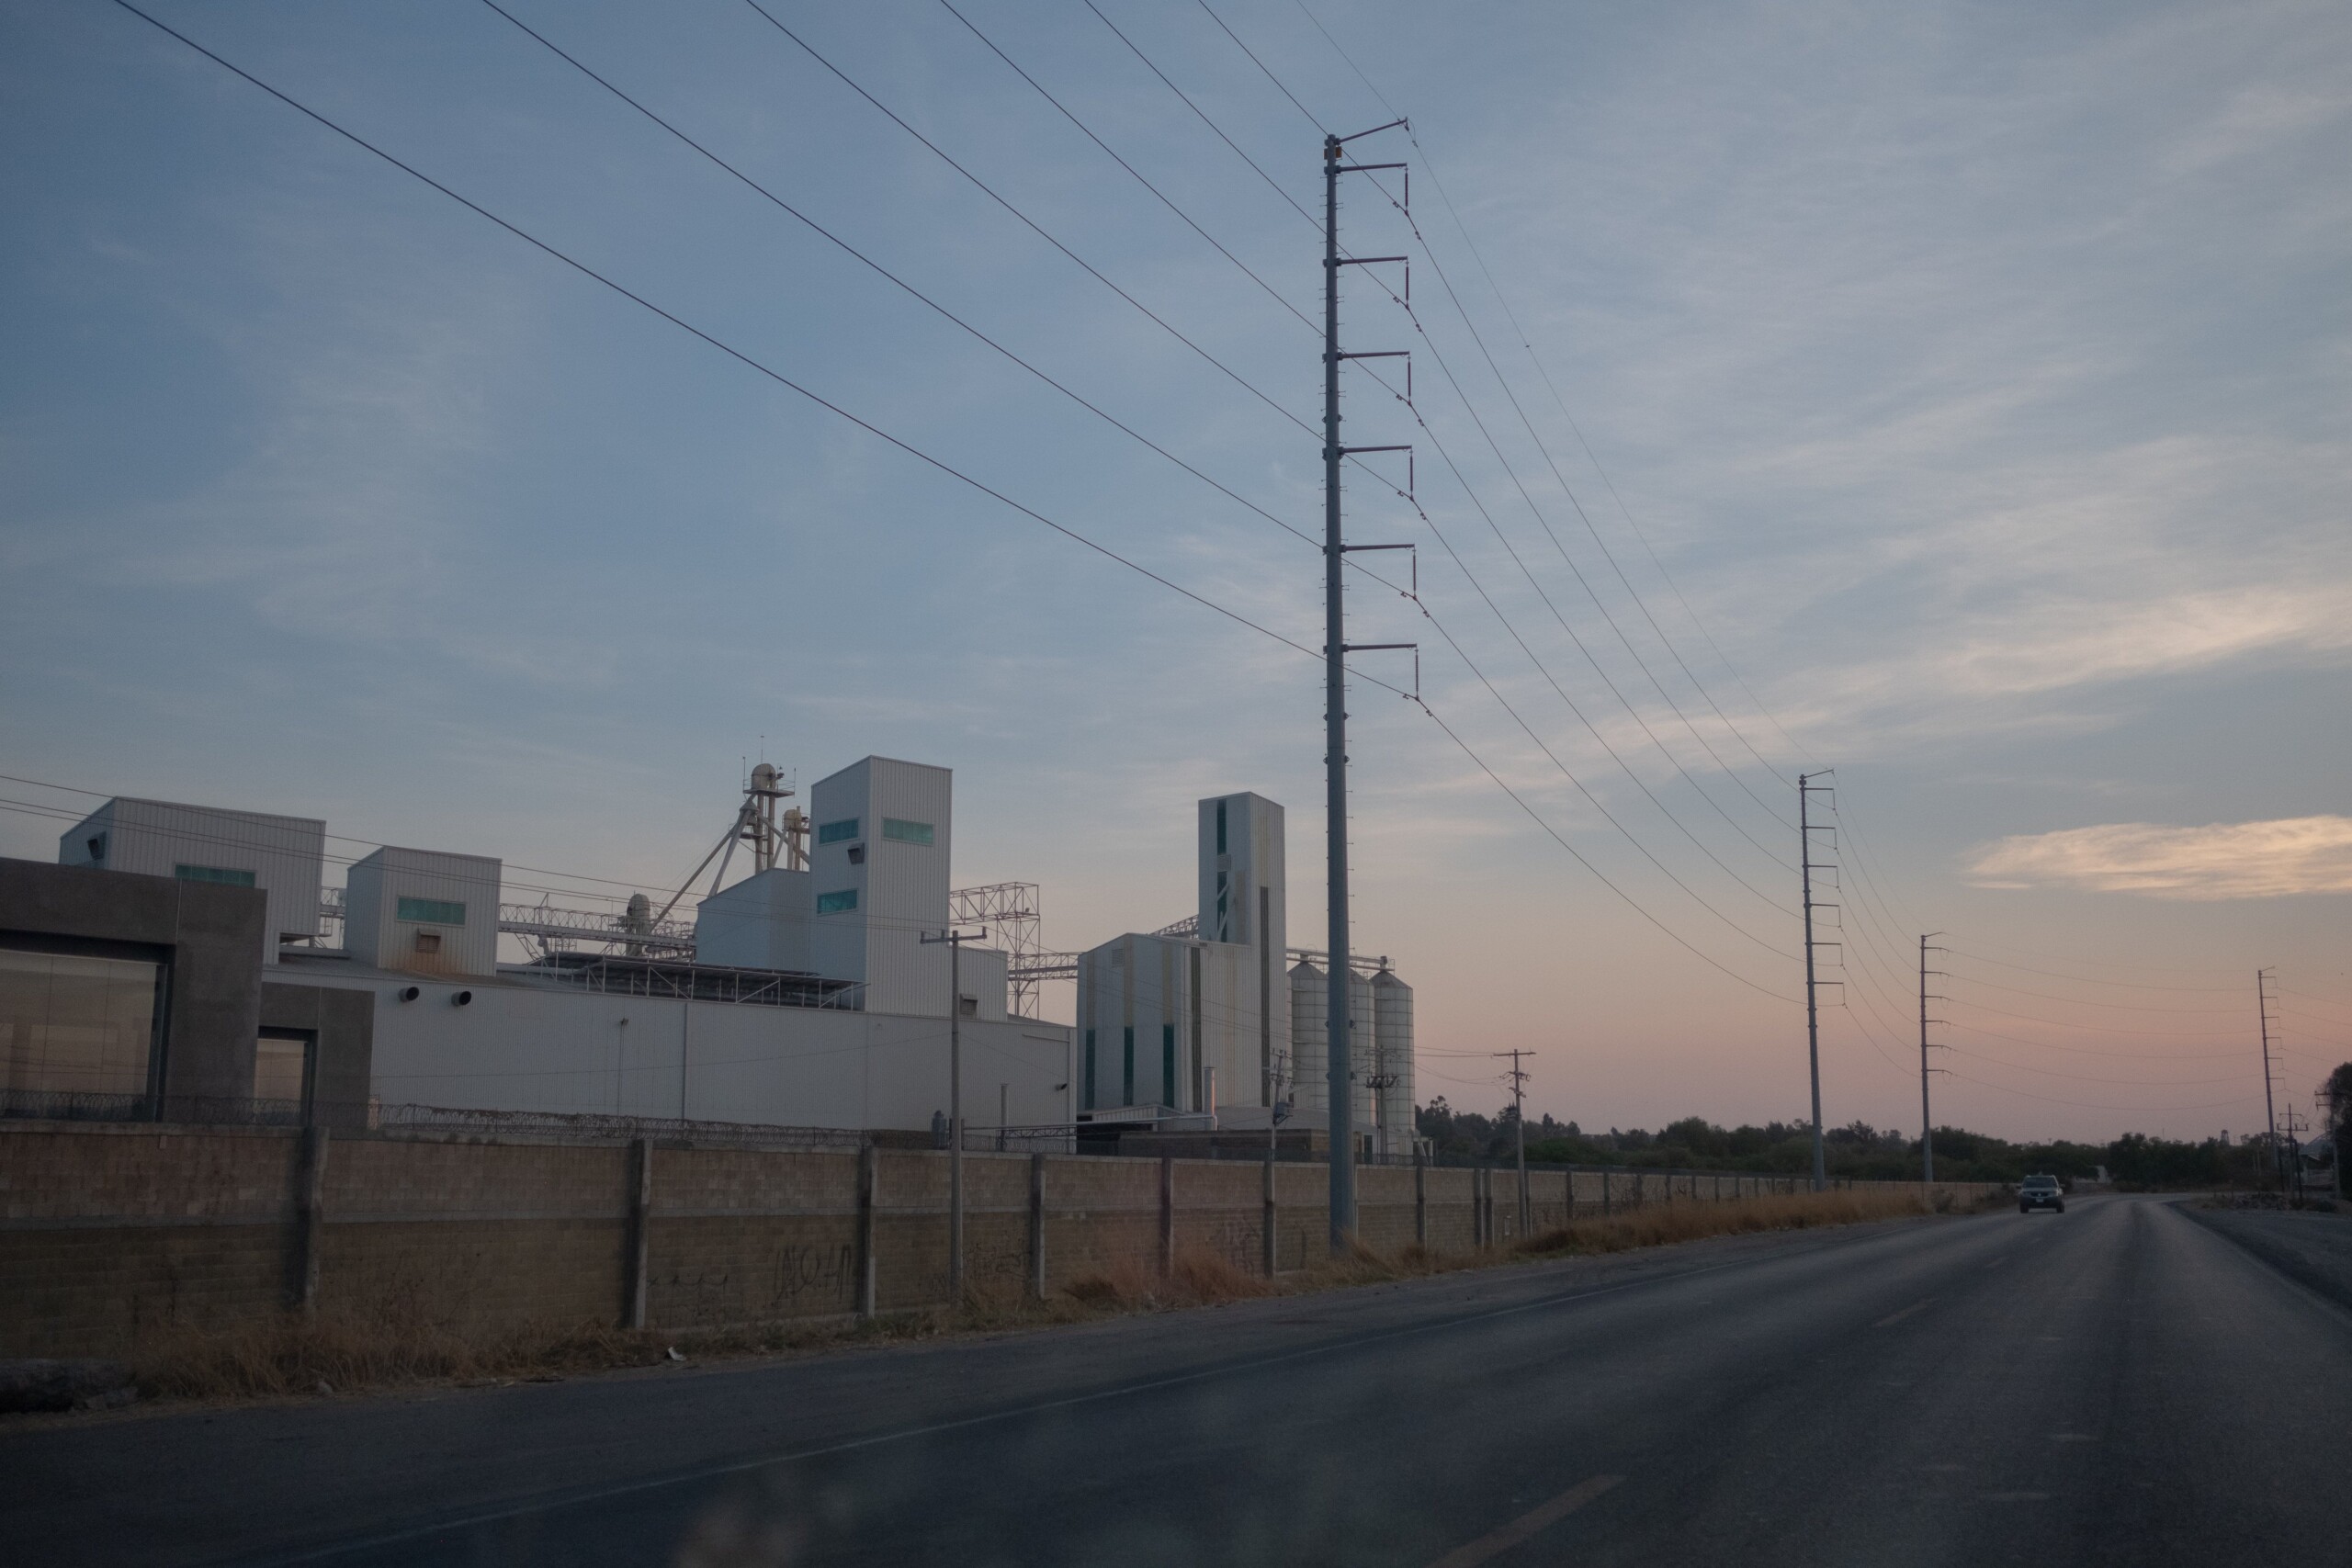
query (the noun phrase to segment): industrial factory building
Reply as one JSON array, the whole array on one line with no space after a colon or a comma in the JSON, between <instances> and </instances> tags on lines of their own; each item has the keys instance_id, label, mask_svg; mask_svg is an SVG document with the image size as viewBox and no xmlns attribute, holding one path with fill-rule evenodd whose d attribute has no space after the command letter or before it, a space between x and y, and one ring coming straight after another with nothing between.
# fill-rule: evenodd
<instances>
[{"instance_id":1,"label":"industrial factory building","mask_svg":"<svg viewBox=\"0 0 2352 1568\"><path fill-rule=\"evenodd\" d=\"M798 792L762 763L719 842L664 905L636 895L619 913L507 902L501 860L447 850L384 846L349 865L341 888L328 885L323 821L128 798L112 799L61 837L57 865L0 861L0 1113L299 1119L354 1126L401 1114L569 1116L928 1134L949 1103L949 1011L961 1035L967 1126L1094 1134L1328 1125L1323 955L1287 946L1283 809L1247 792L1198 802L1197 913L1074 954L1042 951L1034 885L953 887L952 773L945 768L870 756ZM1402 1154L1413 1146L1412 992L1381 958L1353 976L1355 1121L1365 1153ZM1041 980L1078 981L1076 1028L1034 1018ZM708 873L690 921L670 916ZM937 940L978 924L988 946Z\"/></svg>"},{"instance_id":2,"label":"industrial factory building","mask_svg":"<svg viewBox=\"0 0 2352 1568\"><path fill-rule=\"evenodd\" d=\"M1198 802L1198 913L1153 932L1123 934L1080 955L1077 1033L1080 1119L1088 1124L1205 1129L1265 1128L1276 1121L1301 1130L1329 1128L1327 956L1287 947L1283 808L1261 795L1240 793ZM1351 964L1352 1120L1364 1153L1408 1155L1415 1143L1412 991L1381 957Z\"/></svg>"},{"instance_id":3,"label":"industrial factory building","mask_svg":"<svg viewBox=\"0 0 2352 1568\"><path fill-rule=\"evenodd\" d=\"M1074 1115L1070 1031L1009 1012L1004 952L922 942L950 925L953 783L949 770L871 756L816 784L806 813L775 809L791 792L763 765L719 849L718 871L692 926L662 918L641 895L620 915L502 903L503 863L491 856L386 846L349 866L344 888L326 887L322 821L130 799L113 800L61 837L58 867L17 863L0 888L0 1109L98 1115L120 1109L360 1122L390 1107L924 1132L949 1103L948 1010L960 1013L968 1124L1069 1125ZM332 1032L264 1028L264 1012L324 995L340 1025ZM170 913L186 906L249 935L211 942L174 940ZM198 995L218 999L200 1020L189 1009ZM526 953L503 961L501 937ZM751 874L720 886L730 865Z\"/></svg>"}]
</instances>

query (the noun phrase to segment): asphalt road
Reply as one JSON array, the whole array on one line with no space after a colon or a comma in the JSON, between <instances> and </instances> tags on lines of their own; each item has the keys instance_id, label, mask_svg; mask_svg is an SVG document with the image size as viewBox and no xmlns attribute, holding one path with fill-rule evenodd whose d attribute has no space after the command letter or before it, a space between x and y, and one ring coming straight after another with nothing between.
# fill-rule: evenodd
<instances>
[{"instance_id":1,"label":"asphalt road","mask_svg":"<svg viewBox=\"0 0 2352 1568\"><path fill-rule=\"evenodd\" d=\"M0 1535L13 1562L130 1563L277 1561L362 1564L1268 1563L1524 1568L1536 1564L2222 1564L2351 1562L2342 1438L2352 1401L2352 1313L2172 1204L2117 1197L2076 1201L2064 1215L2007 1213L1738 1240L954 1344L530 1386L0 1427Z\"/></svg>"}]
</instances>

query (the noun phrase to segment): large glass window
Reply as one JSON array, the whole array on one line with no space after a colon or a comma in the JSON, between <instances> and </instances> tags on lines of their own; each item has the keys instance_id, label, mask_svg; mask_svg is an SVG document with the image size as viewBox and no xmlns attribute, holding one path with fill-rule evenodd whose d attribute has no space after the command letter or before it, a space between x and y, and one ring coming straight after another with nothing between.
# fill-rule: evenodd
<instances>
[{"instance_id":1,"label":"large glass window","mask_svg":"<svg viewBox=\"0 0 2352 1568\"><path fill-rule=\"evenodd\" d=\"M397 899L396 919L405 922L462 926L466 921L467 905L461 901L401 897Z\"/></svg>"},{"instance_id":2,"label":"large glass window","mask_svg":"<svg viewBox=\"0 0 2352 1568\"><path fill-rule=\"evenodd\" d=\"M40 1111L51 1097L108 1096L141 1099L150 1094L164 965L152 960L0 947L0 1100L20 1110Z\"/></svg>"},{"instance_id":3,"label":"large glass window","mask_svg":"<svg viewBox=\"0 0 2352 1568\"><path fill-rule=\"evenodd\" d=\"M933 824L885 818L882 824L883 839L929 847L934 844L934 829Z\"/></svg>"},{"instance_id":4,"label":"large glass window","mask_svg":"<svg viewBox=\"0 0 2352 1568\"><path fill-rule=\"evenodd\" d=\"M852 888L839 891L819 894L816 902L816 911L819 915L854 911L858 908L857 889Z\"/></svg>"},{"instance_id":5,"label":"large glass window","mask_svg":"<svg viewBox=\"0 0 2352 1568\"><path fill-rule=\"evenodd\" d=\"M256 886L256 873L250 870L217 867L178 863L175 868L175 877L180 880L252 888Z\"/></svg>"},{"instance_id":6,"label":"large glass window","mask_svg":"<svg viewBox=\"0 0 2352 1568\"><path fill-rule=\"evenodd\" d=\"M818 829L818 843L826 844L854 840L859 836L860 819L853 818L822 824Z\"/></svg>"}]
</instances>

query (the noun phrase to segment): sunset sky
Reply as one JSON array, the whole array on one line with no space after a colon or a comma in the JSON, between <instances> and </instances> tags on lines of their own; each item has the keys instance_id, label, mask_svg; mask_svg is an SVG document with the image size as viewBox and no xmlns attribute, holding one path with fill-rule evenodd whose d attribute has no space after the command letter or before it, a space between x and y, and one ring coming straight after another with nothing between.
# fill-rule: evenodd
<instances>
[{"instance_id":1,"label":"sunset sky","mask_svg":"<svg viewBox=\"0 0 2352 1568\"><path fill-rule=\"evenodd\" d=\"M114 793L322 817L351 856L382 840L503 857L514 897L574 904L675 887L728 821L747 761L770 758L808 782L871 751L956 769L957 883L1040 882L1048 946L1073 950L1190 912L1193 798L1251 788L1289 808L1292 944L1322 946L1321 669L1320 612L1319 526L1320 241L1319 139L1412 117L1351 151L1411 165L1411 214L1356 176L1342 242L1412 265L1356 269L1343 294L1345 347L1414 349L1412 406L1351 368L1347 439L1416 445L1412 466L1371 457L1348 491L1351 538L1416 544L1421 605L1356 575L1350 636L1419 644L1422 707L1360 681L1352 700L1356 940L1418 987L1422 1096L1497 1108L1496 1050L1535 1050L1531 1109L1600 1127L1806 1114L1794 774L1832 767L1844 1000L1824 1016L1825 1119L1917 1128L1917 940L1941 931L1937 1120L2014 1136L2250 1132L2264 1116L2254 971L2278 969L2285 1093L2301 1111L2352 1034L2352 8L2338 5L1416 6L1341 0L872 0L499 3L576 59L933 302L927 306L636 111L481 0L384 7L154 0L152 15L473 203L928 457L925 463L402 173L107 0L0 6L0 854L53 858L59 819ZM1377 653L1360 671L1409 690L1412 657Z\"/></svg>"}]
</instances>

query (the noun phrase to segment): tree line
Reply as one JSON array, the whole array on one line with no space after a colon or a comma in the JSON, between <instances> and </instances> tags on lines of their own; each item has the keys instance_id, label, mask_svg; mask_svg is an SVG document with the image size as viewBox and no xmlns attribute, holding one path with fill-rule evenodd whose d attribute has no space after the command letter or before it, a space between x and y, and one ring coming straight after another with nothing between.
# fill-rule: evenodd
<instances>
[{"instance_id":1,"label":"tree line","mask_svg":"<svg viewBox=\"0 0 2352 1568\"><path fill-rule=\"evenodd\" d=\"M2269 1185L2271 1159L2260 1134L2188 1142L2132 1132L2105 1144L2059 1141L2018 1143L1962 1128L1939 1126L1934 1132L1935 1173L1941 1179L2014 1182L2030 1174L2045 1173L2069 1179L2095 1179L2102 1168L2120 1187L2165 1189ZM1558 1122L1547 1114L1526 1124L1526 1157L1532 1164L1714 1170L1778 1175L1808 1175L1813 1166L1810 1122L1780 1121L1725 1128L1693 1115L1652 1132L1638 1128L1587 1132L1575 1122ZM1418 1129L1442 1161L1506 1163L1514 1157L1518 1126L1511 1107L1494 1116L1454 1109L1441 1096L1417 1111ZM1858 1121L1824 1132L1826 1163L1830 1176L1860 1179L1917 1179L1921 1170L1920 1139ZM2352 1118L2352 1063L2330 1077L2330 1134Z\"/></svg>"}]
</instances>

